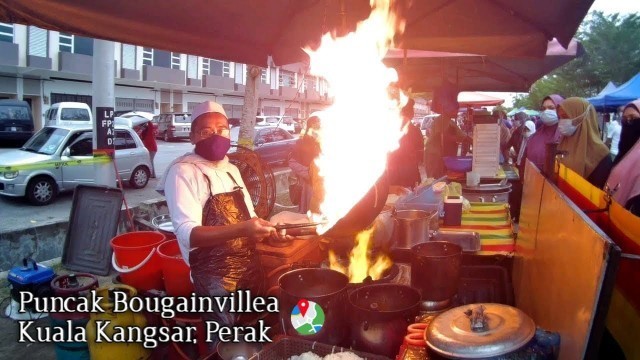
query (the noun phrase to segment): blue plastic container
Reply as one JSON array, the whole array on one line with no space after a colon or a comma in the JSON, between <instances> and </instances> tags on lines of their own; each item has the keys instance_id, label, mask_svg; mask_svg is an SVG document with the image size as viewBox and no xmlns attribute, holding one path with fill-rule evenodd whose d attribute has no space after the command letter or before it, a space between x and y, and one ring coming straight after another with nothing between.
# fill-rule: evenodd
<instances>
[{"instance_id":1,"label":"blue plastic container","mask_svg":"<svg viewBox=\"0 0 640 360\"><path fill-rule=\"evenodd\" d=\"M448 157L444 157L443 159L445 166L448 170L453 172L464 173L468 172L472 170L472 166L473 156L468 156L456 157L450 156Z\"/></svg>"}]
</instances>

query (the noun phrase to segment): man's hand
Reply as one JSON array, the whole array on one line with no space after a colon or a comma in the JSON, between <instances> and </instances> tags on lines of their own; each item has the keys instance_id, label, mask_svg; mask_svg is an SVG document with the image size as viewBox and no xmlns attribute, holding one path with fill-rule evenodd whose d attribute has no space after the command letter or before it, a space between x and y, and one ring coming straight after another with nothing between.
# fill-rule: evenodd
<instances>
[{"instance_id":1,"label":"man's hand","mask_svg":"<svg viewBox=\"0 0 640 360\"><path fill-rule=\"evenodd\" d=\"M246 232L246 236L256 239L257 242L276 233L274 225L267 221L257 217L255 217L245 222L244 223L244 231Z\"/></svg>"}]
</instances>

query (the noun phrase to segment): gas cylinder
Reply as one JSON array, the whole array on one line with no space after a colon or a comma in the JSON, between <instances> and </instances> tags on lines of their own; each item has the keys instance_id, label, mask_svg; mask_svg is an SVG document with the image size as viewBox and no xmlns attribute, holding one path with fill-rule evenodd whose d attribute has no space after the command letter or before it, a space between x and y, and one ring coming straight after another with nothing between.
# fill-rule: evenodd
<instances>
[{"instance_id":1,"label":"gas cylinder","mask_svg":"<svg viewBox=\"0 0 640 360\"><path fill-rule=\"evenodd\" d=\"M58 276L51 281L51 288L54 294L59 297L77 299L87 296L90 291L98 287L98 279L94 275L86 273L81 273L75 274L71 274ZM75 310L72 312L49 313L52 327L65 327L69 321L72 329L84 328L89 320L89 313L76 311L76 300L69 301L69 310ZM86 342L57 342L55 345L56 358L59 360L90 360L89 350Z\"/></svg>"},{"instance_id":2,"label":"gas cylinder","mask_svg":"<svg viewBox=\"0 0 640 360\"><path fill-rule=\"evenodd\" d=\"M104 360L119 359L144 360L149 358L151 354L150 350L144 348L142 343L138 343L122 341L118 342L108 342L106 338L111 339L116 332L115 327L122 327L126 328L133 327L144 328L147 323L144 315L128 311L118 313L114 312L114 292L119 291L125 292L129 298L137 295L137 292L134 288L123 284L114 284L107 287L99 288L96 292L102 299L99 303L104 312L98 313L91 313L90 319L86 328L90 355L92 360ZM101 342L97 342L99 333L96 327L101 324L102 333L105 337L101 337Z\"/></svg>"}]
</instances>

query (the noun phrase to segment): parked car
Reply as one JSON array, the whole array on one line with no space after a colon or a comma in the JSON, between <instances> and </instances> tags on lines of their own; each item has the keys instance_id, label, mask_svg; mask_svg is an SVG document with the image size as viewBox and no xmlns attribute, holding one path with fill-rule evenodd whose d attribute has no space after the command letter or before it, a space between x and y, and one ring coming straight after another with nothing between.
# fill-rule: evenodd
<instances>
[{"instance_id":1,"label":"parked car","mask_svg":"<svg viewBox=\"0 0 640 360\"><path fill-rule=\"evenodd\" d=\"M52 105L45 114L45 126L62 125L91 125L93 122L92 110L86 103L74 102L61 102Z\"/></svg>"},{"instance_id":2,"label":"parked car","mask_svg":"<svg viewBox=\"0 0 640 360\"><path fill-rule=\"evenodd\" d=\"M296 129L295 122L291 116L284 116L278 115L280 116L256 116L256 126L270 126L282 128L290 133L294 134Z\"/></svg>"},{"instance_id":3,"label":"parked car","mask_svg":"<svg viewBox=\"0 0 640 360\"><path fill-rule=\"evenodd\" d=\"M262 160L270 164L282 164L286 165L291 157L293 148L297 140L294 136L281 128L268 126L255 126L254 149L258 154ZM240 127L232 127L230 133L230 137L232 144L237 144L239 136Z\"/></svg>"},{"instance_id":4,"label":"parked car","mask_svg":"<svg viewBox=\"0 0 640 360\"><path fill-rule=\"evenodd\" d=\"M158 132L157 136L161 137L166 142L172 141L175 139L188 139L189 137L192 121L190 113L163 113L159 115L158 122Z\"/></svg>"},{"instance_id":5,"label":"parked car","mask_svg":"<svg viewBox=\"0 0 640 360\"><path fill-rule=\"evenodd\" d=\"M79 184L95 184L95 168L93 164L73 164L73 162L90 159L93 155L92 130L91 125L79 126L60 125L45 127L32 136L23 147L0 154L0 168L11 166L29 165L29 168L0 172L0 195L15 197L26 196L30 202L36 205L46 205L53 201L60 192L72 190ZM151 167L149 153L135 131L124 126L115 125L115 159L120 178L135 188L144 188L148 183ZM74 165L63 166L51 164L53 162L67 162Z\"/></svg>"},{"instance_id":6,"label":"parked car","mask_svg":"<svg viewBox=\"0 0 640 360\"><path fill-rule=\"evenodd\" d=\"M8 140L15 141L19 141L21 145L33 135L34 129L34 123L30 106L26 101L10 100L0 100L0 141L4 141Z\"/></svg>"}]
</instances>

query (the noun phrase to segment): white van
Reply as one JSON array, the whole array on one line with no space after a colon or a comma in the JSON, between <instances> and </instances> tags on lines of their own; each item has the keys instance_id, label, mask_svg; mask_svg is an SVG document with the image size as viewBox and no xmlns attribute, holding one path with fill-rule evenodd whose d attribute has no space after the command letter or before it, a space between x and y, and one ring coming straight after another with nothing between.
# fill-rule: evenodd
<instances>
[{"instance_id":1,"label":"white van","mask_svg":"<svg viewBox=\"0 0 640 360\"><path fill-rule=\"evenodd\" d=\"M74 102L61 102L52 105L49 110L45 113L45 126L62 125L84 125L93 124L92 112L90 107L86 103Z\"/></svg>"}]
</instances>

